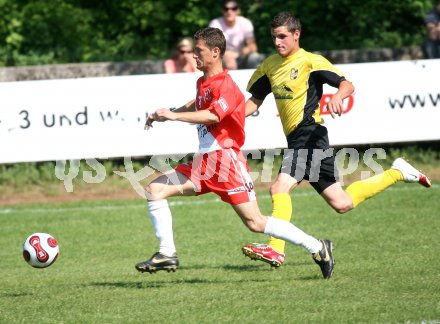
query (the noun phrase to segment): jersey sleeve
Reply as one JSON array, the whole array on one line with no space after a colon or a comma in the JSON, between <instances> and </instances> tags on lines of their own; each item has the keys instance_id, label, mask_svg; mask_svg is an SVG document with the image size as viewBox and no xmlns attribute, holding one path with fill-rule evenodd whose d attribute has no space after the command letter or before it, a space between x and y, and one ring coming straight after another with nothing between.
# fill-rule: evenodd
<instances>
[{"instance_id":1,"label":"jersey sleeve","mask_svg":"<svg viewBox=\"0 0 440 324\"><path fill-rule=\"evenodd\" d=\"M333 87L338 88L340 84L345 78L342 72L333 66L327 59L320 55L314 55L312 62L312 70L313 74L317 75L322 83L326 83Z\"/></svg>"},{"instance_id":2,"label":"jersey sleeve","mask_svg":"<svg viewBox=\"0 0 440 324\"><path fill-rule=\"evenodd\" d=\"M264 71L265 65L264 61L254 72L249 81L247 87L247 91L255 98L259 100L264 100L267 95L272 92L270 83L269 79Z\"/></svg>"},{"instance_id":3,"label":"jersey sleeve","mask_svg":"<svg viewBox=\"0 0 440 324\"><path fill-rule=\"evenodd\" d=\"M227 81L222 83L220 87L213 91L213 99L208 109L215 113L219 117L219 121L223 120L224 118L232 113L237 105L236 104L236 100L237 100L236 96L242 95L244 94L236 94L237 88L229 83L234 81L227 79Z\"/></svg>"},{"instance_id":4,"label":"jersey sleeve","mask_svg":"<svg viewBox=\"0 0 440 324\"><path fill-rule=\"evenodd\" d=\"M211 105L208 109L212 111L219 117L219 121L223 120L230 112L231 111L230 106L231 106L228 102L226 98L224 96L220 96L214 100Z\"/></svg>"}]
</instances>

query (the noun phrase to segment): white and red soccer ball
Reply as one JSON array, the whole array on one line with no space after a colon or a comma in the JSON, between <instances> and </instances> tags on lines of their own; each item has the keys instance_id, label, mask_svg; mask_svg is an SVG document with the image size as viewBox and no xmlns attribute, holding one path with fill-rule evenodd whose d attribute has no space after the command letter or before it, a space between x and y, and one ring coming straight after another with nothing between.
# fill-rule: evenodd
<instances>
[{"instance_id":1,"label":"white and red soccer ball","mask_svg":"<svg viewBox=\"0 0 440 324\"><path fill-rule=\"evenodd\" d=\"M44 268L49 266L53 264L56 260L58 256L59 252L59 247L57 242L54 237L47 233L34 233L29 236L25 241L23 247L23 256L26 262L33 267L38 268Z\"/></svg>"}]
</instances>

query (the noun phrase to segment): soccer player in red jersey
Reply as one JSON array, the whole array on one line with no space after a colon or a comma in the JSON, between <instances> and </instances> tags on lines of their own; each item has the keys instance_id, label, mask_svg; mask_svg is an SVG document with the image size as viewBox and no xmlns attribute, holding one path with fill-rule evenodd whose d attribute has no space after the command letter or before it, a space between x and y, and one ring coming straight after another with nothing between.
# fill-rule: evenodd
<instances>
[{"instance_id":1,"label":"soccer player in red jersey","mask_svg":"<svg viewBox=\"0 0 440 324\"><path fill-rule=\"evenodd\" d=\"M199 153L195 155L193 162L178 165L175 169L160 176L149 184L146 189L149 213L156 235L160 242L159 250L149 259L135 265L136 269L141 272L154 272L160 270L175 271L179 264L173 237L172 215L166 198L173 196L191 196L214 192L225 202L229 203L244 223L251 231L270 235L304 247L311 253L314 260L320 267L324 278L330 278L333 271L334 262L332 254L332 243L328 240L319 240L305 233L290 222L262 215L257 204L256 196L246 160L240 149L244 142L245 102L244 96L222 65L222 60L226 46L225 38L220 29L208 27L198 31L194 36L195 41L194 56L199 70L203 72L203 76L197 81L197 90L196 99L175 110L160 108L147 117L146 127L151 127L154 122L162 122L170 120L197 124L199 143Z\"/></svg>"}]
</instances>

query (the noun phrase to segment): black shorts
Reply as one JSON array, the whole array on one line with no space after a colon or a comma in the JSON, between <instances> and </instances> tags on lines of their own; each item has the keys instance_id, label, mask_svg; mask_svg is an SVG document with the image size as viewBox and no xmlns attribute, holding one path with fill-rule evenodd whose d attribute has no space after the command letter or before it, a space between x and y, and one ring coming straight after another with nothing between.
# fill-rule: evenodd
<instances>
[{"instance_id":1,"label":"black shorts","mask_svg":"<svg viewBox=\"0 0 440 324\"><path fill-rule=\"evenodd\" d=\"M326 127L319 125L311 125L300 127L287 136L288 148L284 152L283 161L279 172L289 174L299 182L305 179L310 182L312 186L319 194L329 186L337 182L339 177L335 164L335 160L333 150L329 146L328 133Z\"/></svg>"}]
</instances>

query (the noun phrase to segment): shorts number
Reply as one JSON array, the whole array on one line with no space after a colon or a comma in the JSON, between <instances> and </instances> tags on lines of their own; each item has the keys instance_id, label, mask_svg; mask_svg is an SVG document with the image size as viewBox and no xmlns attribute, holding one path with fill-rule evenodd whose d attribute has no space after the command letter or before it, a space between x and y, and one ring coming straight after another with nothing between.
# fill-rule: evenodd
<instances>
[{"instance_id":1,"label":"shorts number","mask_svg":"<svg viewBox=\"0 0 440 324\"><path fill-rule=\"evenodd\" d=\"M252 192L254 188L253 183L251 182L247 183L245 183L245 187L247 188L248 192Z\"/></svg>"}]
</instances>

